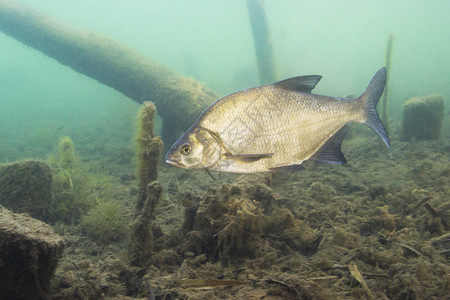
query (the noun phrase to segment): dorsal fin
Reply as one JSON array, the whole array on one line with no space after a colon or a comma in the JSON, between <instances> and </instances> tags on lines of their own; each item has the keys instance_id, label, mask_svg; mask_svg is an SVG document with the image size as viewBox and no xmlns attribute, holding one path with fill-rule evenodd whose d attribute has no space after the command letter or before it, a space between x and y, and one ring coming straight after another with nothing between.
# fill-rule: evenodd
<instances>
[{"instance_id":1,"label":"dorsal fin","mask_svg":"<svg viewBox=\"0 0 450 300\"><path fill-rule=\"evenodd\" d=\"M347 162L344 156L341 151L342 142L345 136L348 129L348 125L344 125L341 129L334 134L321 148L310 157L310 160L322 162L326 163L339 164L343 164Z\"/></svg>"},{"instance_id":2,"label":"dorsal fin","mask_svg":"<svg viewBox=\"0 0 450 300\"><path fill-rule=\"evenodd\" d=\"M273 86L277 88L282 89L299 92L306 93L311 93L312 90L320 80L323 77L319 75L310 75L306 76L300 76L287 79L274 83Z\"/></svg>"}]
</instances>

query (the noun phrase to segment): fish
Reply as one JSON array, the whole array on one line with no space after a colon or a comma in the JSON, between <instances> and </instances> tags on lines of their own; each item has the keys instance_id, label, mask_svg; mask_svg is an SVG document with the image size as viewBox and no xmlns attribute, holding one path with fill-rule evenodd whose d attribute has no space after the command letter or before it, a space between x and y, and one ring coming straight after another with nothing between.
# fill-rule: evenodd
<instances>
[{"instance_id":1,"label":"fish","mask_svg":"<svg viewBox=\"0 0 450 300\"><path fill-rule=\"evenodd\" d=\"M254 173L284 170L304 170L302 163L308 160L334 164L343 164L347 162L341 150L342 143L350 123L357 122L365 124L379 136L389 149L391 148L387 133L377 113L376 107L385 87L387 70L383 67L375 74L364 92L356 99L325 96L311 93L322 76L318 75L297 76L268 85L242 90L221 98L211 105L199 116L197 120L173 145L166 154L166 162L177 167L189 169L201 169L224 172L239 173Z\"/></svg>"}]
</instances>

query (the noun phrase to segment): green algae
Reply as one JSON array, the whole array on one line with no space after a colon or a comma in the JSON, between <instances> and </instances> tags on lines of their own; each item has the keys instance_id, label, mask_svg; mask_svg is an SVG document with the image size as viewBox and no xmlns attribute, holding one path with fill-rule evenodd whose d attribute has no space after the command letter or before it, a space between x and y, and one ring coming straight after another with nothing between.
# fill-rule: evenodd
<instances>
[{"instance_id":1,"label":"green algae","mask_svg":"<svg viewBox=\"0 0 450 300\"><path fill-rule=\"evenodd\" d=\"M100 201L97 205L92 208L87 214L82 216L81 225L82 230L94 239L102 243L107 243L124 240L128 233L129 227L129 223L128 216L122 204L116 201Z\"/></svg>"}]
</instances>

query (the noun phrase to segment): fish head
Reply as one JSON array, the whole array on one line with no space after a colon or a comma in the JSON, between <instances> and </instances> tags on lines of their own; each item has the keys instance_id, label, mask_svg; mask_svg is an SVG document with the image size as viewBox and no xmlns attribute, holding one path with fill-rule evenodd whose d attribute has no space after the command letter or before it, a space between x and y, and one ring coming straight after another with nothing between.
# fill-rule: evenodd
<instances>
[{"instance_id":1,"label":"fish head","mask_svg":"<svg viewBox=\"0 0 450 300\"><path fill-rule=\"evenodd\" d=\"M166 162L175 166L188 169L206 169L210 168L218 163L221 157L222 148L216 136L210 130L200 127L194 127L186 132L175 142L166 155Z\"/></svg>"}]
</instances>

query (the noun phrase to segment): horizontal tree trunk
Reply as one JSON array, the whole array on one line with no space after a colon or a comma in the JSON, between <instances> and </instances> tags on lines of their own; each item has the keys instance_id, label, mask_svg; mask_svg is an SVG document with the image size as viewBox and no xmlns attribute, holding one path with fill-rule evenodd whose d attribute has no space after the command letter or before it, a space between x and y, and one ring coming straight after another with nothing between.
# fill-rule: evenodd
<instances>
[{"instance_id":1,"label":"horizontal tree trunk","mask_svg":"<svg viewBox=\"0 0 450 300\"><path fill-rule=\"evenodd\" d=\"M207 106L218 97L212 90L190 78L183 77L141 55L128 47L101 35L74 28L53 18L35 11L16 1L0 0L0 30L27 45L40 51L61 63L100 82L113 88L139 103L150 101L154 102L163 121L163 136L166 142L171 144L181 132L187 129Z\"/></svg>"}]
</instances>

